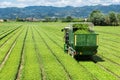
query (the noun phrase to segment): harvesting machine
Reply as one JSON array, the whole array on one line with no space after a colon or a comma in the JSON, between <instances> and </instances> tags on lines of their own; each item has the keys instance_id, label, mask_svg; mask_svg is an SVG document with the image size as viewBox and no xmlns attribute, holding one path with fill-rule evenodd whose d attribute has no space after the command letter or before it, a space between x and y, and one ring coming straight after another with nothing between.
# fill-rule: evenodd
<instances>
[{"instance_id":1,"label":"harvesting machine","mask_svg":"<svg viewBox=\"0 0 120 80\"><path fill-rule=\"evenodd\" d=\"M91 23L75 23L71 24L67 27L66 27L60 31L64 31L64 51L69 54L73 57L77 55L92 56L96 54L97 52L98 45L97 42L98 41L97 38L98 34L95 33L93 29L93 24Z\"/></svg>"}]
</instances>

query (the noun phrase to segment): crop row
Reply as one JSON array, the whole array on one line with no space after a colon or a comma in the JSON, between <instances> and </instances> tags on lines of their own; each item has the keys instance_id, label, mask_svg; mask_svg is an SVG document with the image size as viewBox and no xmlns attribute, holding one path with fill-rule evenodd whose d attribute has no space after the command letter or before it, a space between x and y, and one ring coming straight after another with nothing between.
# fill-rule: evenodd
<instances>
[{"instance_id":1,"label":"crop row","mask_svg":"<svg viewBox=\"0 0 120 80\"><path fill-rule=\"evenodd\" d=\"M107 79L105 77L108 77L103 74L103 76L105 76L104 79ZM105 73L105 71L103 71L105 74L108 75L108 73ZM54 33L53 34L51 34L53 36L55 37ZM111 79L116 79L116 78L111 78ZM56 42L59 43L59 42ZM101 70L101 69L98 69ZM96 70L98 70L96 69ZM49 33L50 34L50 33ZM54 39L55 40L55 39ZM57 40L58 41L58 40ZM89 65L89 64L88 65ZM113 65L113 64L112 64ZM94 65L93 65L94 66ZM113 68L113 67L112 67ZM109 75L110 75L110 74ZM100 75L99 75L100 76ZM112 75L111 76L112 76Z\"/></svg>"},{"instance_id":2,"label":"crop row","mask_svg":"<svg viewBox=\"0 0 120 80\"><path fill-rule=\"evenodd\" d=\"M117 27L110 26L106 27L108 26L104 27L105 26L101 27L103 26L95 26L95 31L101 31L106 33L119 34L119 30L120 30L119 26Z\"/></svg>"},{"instance_id":3,"label":"crop row","mask_svg":"<svg viewBox=\"0 0 120 80\"><path fill-rule=\"evenodd\" d=\"M6 56L9 52L12 46L21 33L22 29L21 30L16 33L17 34L13 34L11 35L15 35L9 39L10 40L5 41L4 46L3 44L0 48L0 63L4 60Z\"/></svg>"},{"instance_id":4,"label":"crop row","mask_svg":"<svg viewBox=\"0 0 120 80\"><path fill-rule=\"evenodd\" d=\"M19 24L11 23L0 23L0 35L4 34L4 33L8 32L13 29L19 26Z\"/></svg>"},{"instance_id":5,"label":"crop row","mask_svg":"<svg viewBox=\"0 0 120 80\"><path fill-rule=\"evenodd\" d=\"M36 31L36 29L34 29L35 31L34 30L35 34L34 32L35 36L35 39L38 44L37 45L39 49L40 54L39 52L40 56L41 54L42 61L45 63L43 63L45 74L46 72L46 78L49 79L53 80L54 79L59 80L63 79L67 80L65 79L70 79L69 75L68 77L65 70L63 67L53 54L45 42L46 38L45 40L41 35L39 31ZM41 44L43 45L40 45Z\"/></svg>"},{"instance_id":6,"label":"crop row","mask_svg":"<svg viewBox=\"0 0 120 80\"><path fill-rule=\"evenodd\" d=\"M0 35L0 40L1 40L6 37L6 36L10 34L22 26L18 26L17 29L15 26L15 28L8 31Z\"/></svg>"},{"instance_id":7,"label":"crop row","mask_svg":"<svg viewBox=\"0 0 120 80\"><path fill-rule=\"evenodd\" d=\"M111 53L108 53L115 56L119 58L120 58L119 53L120 55L120 49L119 51L118 47L114 46L111 42L110 44L106 42L106 43L102 41L100 42L100 46L101 46L107 50L107 51L111 50ZM105 45L104 46L104 44L105 44ZM119 44L118 45L119 47Z\"/></svg>"},{"instance_id":8,"label":"crop row","mask_svg":"<svg viewBox=\"0 0 120 80\"><path fill-rule=\"evenodd\" d=\"M19 55L21 55L22 47L25 35L26 29L25 29L17 38L13 45L13 47L11 47L11 50L8 57L7 57L3 66L1 70L0 71L0 79L3 80L12 80L16 79L17 74L19 66L20 62L19 64L21 56Z\"/></svg>"},{"instance_id":9,"label":"crop row","mask_svg":"<svg viewBox=\"0 0 120 80\"><path fill-rule=\"evenodd\" d=\"M97 55L93 56L94 61L95 60L99 62L95 63L92 61L78 61L78 62L70 56L65 53L64 54L63 45L64 44L63 37L64 33L61 32L61 30L65 25L66 27L66 23L47 23L49 24L43 23L15 23L12 25L17 25L17 26L22 24L23 26L18 28L13 26L8 29L5 29L9 32L8 33L4 33L7 32L1 26L2 32L0 29L0 34L7 35L0 39L0 80L119 80L120 78L120 73L119 66L120 68L119 53L120 51L116 48L120 47L118 43L119 42L119 38L118 37L115 33L114 34L110 33L109 35L106 29L105 32L100 32L99 39L99 46ZM8 31L10 30L15 30L12 32Z\"/></svg>"},{"instance_id":10,"label":"crop row","mask_svg":"<svg viewBox=\"0 0 120 80\"><path fill-rule=\"evenodd\" d=\"M35 80L40 79L41 75L40 77L40 70L39 66L40 66L38 61L37 58L34 45L32 38L32 33L31 29L27 24L26 27L29 27L27 33L26 32L27 36L26 34L26 40L24 41L24 45L23 58L21 58L21 64L22 62L21 66L23 67L21 71L21 73L20 80L33 80L34 79Z\"/></svg>"},{"instance_id":11,"label":"crop row","mask_svg":"<svg viewBox=\"0 0 120 80\"><path fill-rule=\"evenodd\" d=\"M1 47L5 44L16 34L20 31L22 27L9 34L1 40L0 41L0 47Z\"/></svg>"},{"instance_id":12,"label":"crop row","mask_svg":"<svg viewBox=\"0 0 120 80\"><path fill-rule=\"evenodd\" d=\"M118 33L108 32L96 30L98 32L102 34L106 34L114 36L120 36L120 34Z\"/></svg>"},{"instance_id":13,"label":"crop row","mask_svg":"<svg viewBox=\"0 0 120 80\"><path fill-rule=\"evenodd\" d=\"M84 72L87 70L85 69L76 62L76 61L66 54L62 54L64 53L62 48L62 51L60 47L59 49L59 47L55 42L50 39L49 38L49 37L45 35L45 34L41 29L41 33L44 37L46 41L47 40L48 43L47 43L52 51L54 52L54 56L55 54L56 56L61 62L65 67L67 71L68 71L71 76L71 78L76 80L77 79L83 79L84 80L86 76L86 80L87 78L91 79L95 79L95 77L94 76L90 76L92 75L88 72ZM73 67L70 66L73 65L77 65ZM81 74L76 74L79 73L80 70ZM52 33L50 37L54 36L52 35ZM54 49L55 46L56 49Z\"/></svg>"}]
</instances>

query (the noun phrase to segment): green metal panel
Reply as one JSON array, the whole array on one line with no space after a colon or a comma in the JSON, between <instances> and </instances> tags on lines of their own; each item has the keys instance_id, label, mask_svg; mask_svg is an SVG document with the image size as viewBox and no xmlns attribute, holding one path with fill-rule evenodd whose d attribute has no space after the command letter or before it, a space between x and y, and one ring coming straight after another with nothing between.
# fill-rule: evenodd
<instances>
[{"instance_id":1,"label":"green metal panel","mask_svg":"<svg viewBox=\"0 0 120 80\"><path fill-rule=\"evenodd\" d=\"M97 45L96 41L97 43L97 34L76 34L75 37L75 46L96 46Z\"/></svg>"},{"instance_id":2,"label":"green metal panel","mask_svg":"<svg viewBox=\"0 0 120 80\"><path fill-rule=\"evenodd\" d=\"M90 35L86 35L87 40L86 45L89 46L96 46L97 45L96 41L97 43L97 35L95 34L88 34Z\"/></svg>"},{"instance_id":3,"label":"green metal panel","mask_svg":"<svg viewBox=\"0 0 120 80\"><path fill-rule=\"evenodd\" d=\"M74 49L81 55L94 55L96 52L98 47L97 44L97 34L76 34L74 40L75 38L74 43L75 41L75 45Z\"/></svg>"},{"instance_id":4,"label":"green metal panel","mask_svg":"<svg viewBox=\"0 0 120 80\"><path fill-rule=\"evenodd\" d=\"M73 48L74 42L74 34L72 30L73 29L69 30L69 42L70 46L72 46Z\"/></svg>"},{"instance_id":5,"label":"green metal panel","mask_svg":"<svg viewBox=\"0 0 120 80\"><path fill-rule=\"evenodd\" d=\"M75 50L79 53L81 53L81 55L92 55L96 54L98 46L75 46Z\"/></svg>"},{"instance_id":6,"label":"green metal panel","mask_svg":"<svg viewBox=\"0 0 120 80\"><path fill-rule=\"evenodd\" d=\"M68 50L67 49L67 45L65 43L64 45L64 51Z\"/></svg>"},{"instance_id":7,"label":"green metal panel","mask_svg":"<svg viewBox=\"0 0 120 80\"><path fill-rule=\"evenodd\" d=\"M82 46L86 45L86 35L80 34L74 36L76 36L75 40L76 39L75 41L76 45L74 46Z\"/></svg>"}]
</instances>

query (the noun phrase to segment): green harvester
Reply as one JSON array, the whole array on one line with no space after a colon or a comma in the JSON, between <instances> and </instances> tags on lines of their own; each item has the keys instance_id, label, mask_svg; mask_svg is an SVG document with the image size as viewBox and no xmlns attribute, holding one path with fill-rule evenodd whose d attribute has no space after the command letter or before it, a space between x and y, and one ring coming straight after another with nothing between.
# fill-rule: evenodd
<instances>
[{"instance_id":1,"label":"green harvester","mask_svg":"<svg viewBox=\"0 0 120 80\"><path fill-rule=\"evenodd\" d=\"M95 33L93 29L93 27L94 27L92 23L88 23L84 22L86 23L73 23L69 25L70 26L64 28L64 29L61 30L64 31L64 43L65 41L64 45L64 49L65 53L67 53L71 55L73 58L76 54L77 55L92 56L96 54L97 53L98 43L97 45L98 41L98 34Z\"/></svg>"}]
</instances>

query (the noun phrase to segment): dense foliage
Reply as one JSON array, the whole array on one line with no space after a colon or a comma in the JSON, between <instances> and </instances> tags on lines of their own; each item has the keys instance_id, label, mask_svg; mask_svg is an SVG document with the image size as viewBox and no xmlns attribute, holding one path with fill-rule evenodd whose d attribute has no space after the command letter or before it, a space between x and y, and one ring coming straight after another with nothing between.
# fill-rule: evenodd
<instances>
[{"instance_id":1,"label":"dense foliage","mask_svg":"<svg viewBox=\"0 0 120 80\"><path fill-rule=\"evenodd\" d=\"M74 24L73 25L72 24L73 28L77 28L81 30L88 30L89 29L89 25L87 24L78 24L80 23L76 24L78 23Z\"/></svg>"},{"instance_id":2,"label":"dense foliage","mask_svg":"<svg viewBox=\"0 0 120 80\"><path fill-rule=\"evenodd\" d=\"M106 15L101 12L102 11L96 10L94 11L92 11L89 18L90 21L93 22L94 25L99 25L104 26L108 25L113 26L118 26L120 21L119 18L120 17L116 17L120 15L114 12L110 12L110 13Z\"/></svg>"},{"instance_id":3,"label":"dense foliage","mask_svg":"<svg viewBox=\"0 0 120 80\"><path fill-rule=\"evenodd\" d=\"M73 27L73 32L76 34L90 34L95 32L91 30L90 31L90 27L93 27L89 25L91 24L89 23L76 23L72 25Z\"/></svg>"}]
</instances>

